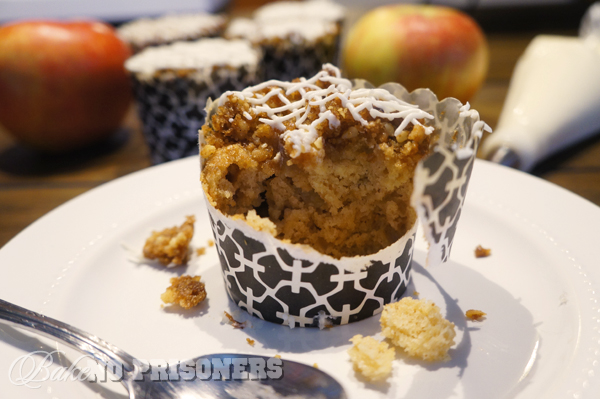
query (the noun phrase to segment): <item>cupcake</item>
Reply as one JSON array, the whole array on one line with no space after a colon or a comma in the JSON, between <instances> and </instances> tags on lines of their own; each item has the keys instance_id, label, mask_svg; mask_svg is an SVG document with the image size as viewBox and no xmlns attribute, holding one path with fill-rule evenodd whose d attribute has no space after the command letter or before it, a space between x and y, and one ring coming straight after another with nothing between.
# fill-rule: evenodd
<instances>
[{"instance_id":1,"label":"cupcake","mask_svg":"<svg viewBox=\"0 0 600 399\"><path fill-rule=\"evenodd\" d=\"M167 15L155 18L141 18L121 25L117 30L120 37L129 44L135 54L147 47L169 44L178 41L191 41L203 38L215 37L220 36L226 24L226 20L223 16L204 13L197 13L193 14L181 14Z\"/></svg>"},{"instance_id":2,"label":"cupcake","mask_svg":"<svg viewBox=\"0 0 600 399\"><path fill-rule=\"evenodd\" d=\"M191 42L178 42L168 45L147 48L126 61L125 66L132 78L134 93L146 141L150 149L152 160L155 164L180 158L198 153L197 135L204 122L204 108L208 97L217 98L227 90L239 90L258 82L260 53L244 40L229 41L219 38L210 38Z\"/></svg>"},{"instance_id":3,"label":"cupcake","mask_svg":"<svg viewBox=\"0 0 600 399\"><path fill-rule=\"evenodd\" d=\"M227 291L234 302L251 314L272 322L294 326L323 326L325 321L341 325L380 313L384 305L401 298L409 281L417 215L421 217L431 244L430 263L444 261L448 257L479 140L485 125L476 113L452 98L440 102L428 89L408 93L398 83L373 88L363 81L352 82L342 78L337 68L327 63L314 77L289 82L270 81L236 92L227 92L207 106L208 116L201 132L201 178Z\"/></svg>"},{"instance_id":4,"label":"cupcake","mask_svg":"<svg viewBox=\"0 0 600 399\"><path fill-rule=\"evenodd\" d=\"M302 76L311 76L317 73L324 63L337 63L344 10L343 6L327 1L308 1L306 2L279 2L268 4L258 9L255 13L253 19L241 18L232 20L223 35L228 38L241 38L249 40L256 46L261 48L263 55L262 64L266 79L290 80Z\"/></svg>"}]
</instances>

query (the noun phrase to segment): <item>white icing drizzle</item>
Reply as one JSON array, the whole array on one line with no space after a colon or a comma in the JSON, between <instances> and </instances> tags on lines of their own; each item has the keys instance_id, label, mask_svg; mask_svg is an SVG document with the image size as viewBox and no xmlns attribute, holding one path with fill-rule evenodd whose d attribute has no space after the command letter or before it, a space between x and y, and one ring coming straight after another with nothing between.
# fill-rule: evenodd
<instances>
[{"instance_id":1,"label":"white icing drizzle","mask_svg":"<svg viewBox=\"0 0 600 399\"><path fill-rule=\"evenodd\" d=\"M390 121L401 119L399 126L395 129L394 136L398 137L409 124L422 125L419 119L433 119L433 116L414 105L400 100L386 90L377 88L370 89L364 88L352 90L352 84L348 79L342 78L338 68L330 64L324 64L322 70L310 79L301 78L299 82L284 82L276 80L267 81L239 92L226 91L219 99L218 105L222 107L228 100L229 96L233 95L249 103L254 114L267 114L260 121L283 133L284 141L291 144L294 151L289 155L294 158L303 153L319 150L314 145L319 137L317 126L326 121L331 128L339 128L340 122L330 110L326 109L326 104L337 98L358 122L366 126L369 122L360 115L361 110L367 110L372 117L386 119ZM318 118L309 123L305 123L312 106L319 106L320 110ZM266 102L275 95L285 104L272 109ZM301 95L301 99L292 103L286 96L296 92ZM331 83L327 88L323 89L315 85L318 80ZM287 130L284 122L294 120L295 129ZM256 92L270 87L270 92L263 96ZM433 133L434 128L430 126L424 128L427 134Z\"/></svg>"}]
</instances>

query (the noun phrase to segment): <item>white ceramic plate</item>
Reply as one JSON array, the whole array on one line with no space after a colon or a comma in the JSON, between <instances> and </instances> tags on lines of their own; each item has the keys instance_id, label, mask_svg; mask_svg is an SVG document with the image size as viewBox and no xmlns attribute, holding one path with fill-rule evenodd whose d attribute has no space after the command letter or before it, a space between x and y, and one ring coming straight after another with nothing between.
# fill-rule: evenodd
<instances>
[{"instance_id":1,"label":"white ceramic plate","mask_svg":"<svg viewBox=\"0 0 600 399\"><path fill-rule=\"evenodd\" d=\"M238 330L220 323L224 309L243 319L251 318L237 309L226 297L215 248L207 248L207 253L182 269L131 263L121 244L140 249L151 230L182 223L185 215L194 214L197 218L194 246L205 246L211 237L199 182L198 160L190 158L143 170L94 189L49 213L24 231L0 250L0 297L90 331L141 359L184 359L207 353L236 352L273 355L317 365L343 383L350 399L368 398L597 398L600 391L600 308L598 304L600 289L600 208L562 189L528 175L482 161L477 161L449 264L434 268L424 267L426 243L418 241L415 254L413 285L406 291L436 302L457 328L457 344L451 351L452 361L441 364L429 364L396 357L392 376L386 384L370 385L354 373L347 357L348 341L354 334L375 335L379 332L378 317L329 330L290 328L252 319L253 328ZM6 398L125 398L125 392L118 383L42 381L37 389L13 385L9 371L14 360L34 350L66 349L63 345L0 324L0 393ZM160 295L169 284L169 277L183 273L200 274L207 287L208 298L197 310L183 312L161 307ZM464 312L469 309L480 309L489 314L484 322L465 321ZM474 248L479 244L492 249L492 257L475 259ZM246 342L247 336L257 341L253 348ZM68 352L66 364L78 355Z\"/></svg>"}]
</instances>

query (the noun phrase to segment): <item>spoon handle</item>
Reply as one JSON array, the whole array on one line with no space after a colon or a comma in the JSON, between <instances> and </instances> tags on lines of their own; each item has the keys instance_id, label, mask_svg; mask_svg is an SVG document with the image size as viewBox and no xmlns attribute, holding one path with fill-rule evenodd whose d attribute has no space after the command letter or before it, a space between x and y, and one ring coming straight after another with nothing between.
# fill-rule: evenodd
<instances>
[{"instance_id":1,"label":"spoon handle","mask_svg":"<svg viewBox=\"0 0 600 399\"><path fill-rule=\"evenodd\" d=\"M83 353L91 356L104 366L108 366L108 371L115 370L116 367L123 367L122 371L130 375L134 369L133 357L125 352L94 335L90 334L70 325L21 307L0 299L0 319L22 326L39 334L48 336L61 341L69 345Z\"/></svg>"}]
</instances>

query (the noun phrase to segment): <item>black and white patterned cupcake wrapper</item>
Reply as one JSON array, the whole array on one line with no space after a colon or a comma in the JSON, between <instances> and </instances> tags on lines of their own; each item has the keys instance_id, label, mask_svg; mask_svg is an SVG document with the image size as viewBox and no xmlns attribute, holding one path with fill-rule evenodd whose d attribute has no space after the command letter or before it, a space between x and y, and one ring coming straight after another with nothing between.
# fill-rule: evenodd
<instances>
[{"instance_id":1,"label":"black and white patterned cupcake wrapper","mask_svg":"<svg viewBox=\"0 0 600 399\"><path fill-rule=\"evenodd\" d=\"M325 318L334 324L344 324L366 318L381 312L385 304L398 300L404 293L411 276L411 263L417 224L395 243L375 254L337 259L320 253L308 247L284 242L265 232L256 231L245 222L224 215L206 200L227 291L234 302L250 314L275 323L305 327L322 325ZM415 172L411 204L416 210L429 243L428 264L432 266L445 262L449 256L482 132L490 128L479 119L478 113L455 99L448 98L440 102L429 89L420 89L409 94L401 85L393 83L380 86L399 98L417 105L434 116L434 120L428 120L424 123L435 128L434 134L439 137L430 155L419 162ZM372 86L364 81L354 81L355 88Z\"/></svg>"},{"instance_id":2,"label":"black and white patterned cupcake wrapper","mask_svg":"<svg viewBox=\"0 0 600 399\"><path fill-rule=\"evenodd\" d=\"M216 67L209 73L201 71L159 71L151 78L132 73L133 88L137 106L138 113L142 122L144 136L148 146L153 164L157 164L193 155L198 154L198 131L204 123L205 117L204 109L208 98L217 98L226 91L231 90L239 91L249 86L257 84L261 80L260 71L256 68L241 67L237 68Z\"/></svg>"},{"instance_id":3,"label":"black and white patterned cupcake wrapper","mask_svg":"<svg viewBox=\"0 0 600 399\"><path fill-rule=\"evenodd\" d=\"M227 292L233 301L249 313L262 319L280 324L304 327L328 324L345 324L366 318L382 311L384 305L400 298L404 292L410 279L411 263L416 225L403 237L392 245L372 255L338 259L322 254L307 246L285 243L266 233L255 230L244 221L233 219L224 215L206 200Z\"/></svg>"},{"instance_id":4,"label":"black and white patterned cupcake wrapper","mask_svg":"<svg viewBox=\"0 0 600 399\"><path fill-rule=\"evenodd\" d=\"M337 65L339 49L339 31L338 33L326 35L313 42L294 43L289 39L285 38L275 42L271 41L265 41L259 45L263 53L262 64L265 80L274 79L284 81L289 81L301 77L308 77L313 76L321 70L323 64L330 63Z\"/></svg>"}]
</instances>

